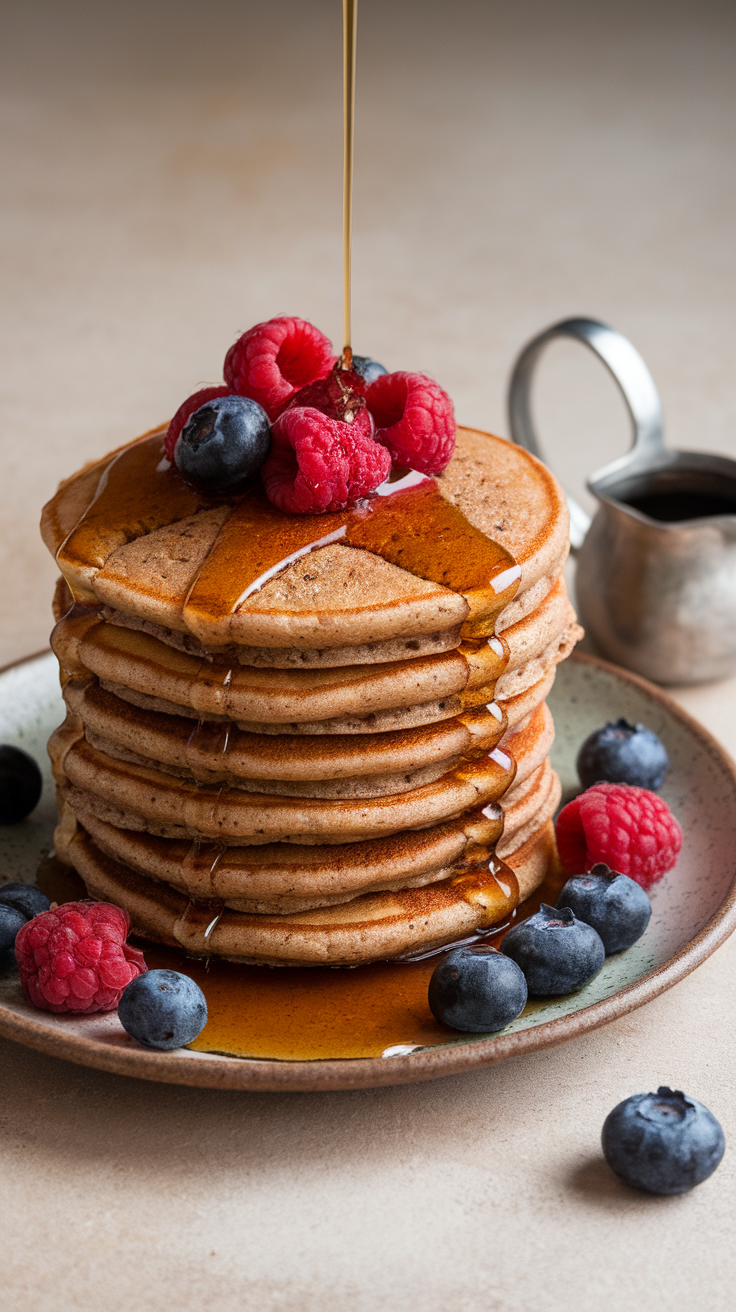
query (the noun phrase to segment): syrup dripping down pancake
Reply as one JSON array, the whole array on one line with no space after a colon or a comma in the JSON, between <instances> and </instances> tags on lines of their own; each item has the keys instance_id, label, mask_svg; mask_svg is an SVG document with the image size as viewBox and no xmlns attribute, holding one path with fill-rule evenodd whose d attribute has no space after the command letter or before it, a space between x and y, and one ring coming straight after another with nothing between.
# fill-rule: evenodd
<instances>
[{"instance_id":1,"label":"syrup dripping down pancake","mask_svg":"<svg viewBox=\"0 0 736 1312\"><path fill-rule=\"evenodd\" d=\"M267 965L298 966L333 965L350 966L438 948L499 924L541 882L554 856L554 832L549 821L514 855L515 864L492 860L446 880L420 888L362 895L348 903L284 916L250 915L226 909L220 904L198 905L167 885L154 883L103 854L81 829L72 840L73 859L92 896L126 907L136 932L155 941L184 947L192 955L216 954L230 960Z\"/></svg>"}]
</instances>

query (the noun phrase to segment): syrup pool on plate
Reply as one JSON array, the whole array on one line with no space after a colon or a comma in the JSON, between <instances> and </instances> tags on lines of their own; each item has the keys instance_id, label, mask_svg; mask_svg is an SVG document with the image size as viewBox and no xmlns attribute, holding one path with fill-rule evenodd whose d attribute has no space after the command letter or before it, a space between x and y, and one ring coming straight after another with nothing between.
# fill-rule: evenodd
<instances>
[{"instance_id":1,"label":"syrup pool on plate","mask_svg":"<svg viewBox=\"0 0 736 1312\"><path fill-rule=\"evenodd\" d=\"M236 1057L294 1061L380 1057L391 1048L410 1049L473 1039L435 1021L427 1001L429 981L443 952L412 961L380 962L354 968L279 968L240 965L213 958L193 959L180 950L134 939L144 953L148 969L171 968L191 976L205 992L209 1018L205 1029L189 1047L193 1050ZM54 858L45 858L39 869L36 882L49 897L59 902L84 898L88 895L78 875ZM518 907L509 919L472 940L498 946L510 925L534 913L542 901L554 904L566 877L554 868L533 895ZM527 1010L536 1010L539 1004L530 1003Z\"/></svg>"}]
</instances>

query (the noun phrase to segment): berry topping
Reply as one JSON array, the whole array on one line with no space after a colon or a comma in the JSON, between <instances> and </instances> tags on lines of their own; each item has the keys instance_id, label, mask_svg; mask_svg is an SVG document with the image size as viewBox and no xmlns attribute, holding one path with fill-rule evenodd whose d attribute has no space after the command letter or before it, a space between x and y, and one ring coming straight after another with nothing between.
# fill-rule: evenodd
<instances>
[{"instance_id":1,"label":"berry topping","mask_svg":"<svg viewBox=\"0 0 736 1312\"><path fill-rule=\"evenodd\" d=\"M168 969L155 969L133 980L125 990L119 1002L118 1015L125 1030L141 1044L159 1050L172 1050L192 1042L206 1025L208 1016L205 996L196 982L187 975Z\"/></svg>"},{"instance_id":2,"label":"berry topping","mask_svg":"<svg viewBox=\"0 0 736 1312\"><path fill-rule=\"evenodd\" d=\"M703 1104L665 1086L660 1086L656 1092L635 1095L621 1102L610 1112L603 1125L602 1136L603 1153L610 1167L627 1184L654 1194L671 1195L685 1192L707 1179L719 1165L725 1150L725 1138L719 1122Z\"/></svg>"},{"instance_id":3,"label":"berry topping","mask_svg":"<svg viewBox=\"0 0 736 1312\"><path fill-rule=\"evenodd\" d=\"M246 397L229 395L211 400L191 414L181 431L174 450L174 461L185 478L206 490L216 493L237 489L263 464L270 448L271 428L266 411L255 401Z\"/></svg>"},{"instance_id":4,"label":"berry topping","mask_svg":"<svg viewBox=\"0 0 736 1312\"><path fill-rule=\"evenodd\" d=\"M542 903L539 911L510 930L503 939L500 950L515 961L524 973L530 995L539 997L558 996L577 991L595 975L603 964L605 957L604 945L597 931L586 923L577 919L569 908L556 909Z\"/></svg>"},{"instance_id":5,"label":"berry topping","mask_svg":"<svg viewBox=\"0 0 736 1312\"><path fill-rule=\"evenodd\" d=\"M601 781L615 783L622 782L652 790L659 789L669 769L669 759L666 749L657 735L640 723L633 725L623 717L592 733L584 742L577 757L577 770L583 789Z\"/></svg>"},{"instance_id":6,"label":"berry topping","mask_svg":"<svg viewBox=\"0 0 736 1312\"><path fill-rule=\"evenodd\" d=\"M460 1031L480 1033L497 1031L518 1017L527 1002L527 986L523 973L516 963L489 946L472 946L455 949L436 967L429 983L429 1007L438 1021Z\"/></svg>"},{"instance_id":7,"label":"berry topping","mask_svg":"<svg viewBox=\"0 0 736 1312\"><path fill-rule=\"evenodd\" d=\"M337 363L327 377L306 386L292 396L285 409L312 407L331 418L346 423L352 423L358 413L366 408L365 396L366 392L366 383L357 371L343 369Z\"/></svg>"},{"instance_id":8,"label":"berry topping","mask_svg":"<svg viewBox=\"0 0 736 1312\"><path fill-rule=\"evenodd\" d=\"M629 877L611 870L603 863L594 866L590 873L571 877L565 884L556 903L557 908L569 907L579 919L592 926L600 935L607 955L625 950L641 937L648 925L651 914L651 906L648 895L641 886Z\"/></svg>"},{"instance_id":9,"label":"berry topping","mask_svg":"<svg viewBox=\"0 0 736 1312\"><path fill-rule=\"evenodd\" d=\"M376 489L387 476L391 467L390 453L373 439L373 422L365 406L356 410L352 422L342 422L311 406L287 408L273 426L271 451L261 471L268 499L280 509L291 513L316 514L340 510Z\"/></svg>"},{"instance_id":10,"label":"berry topping","mask_svg":"<svg viewBox=\"0 0 736 1312\"><path fill-rule=\"evenodd\" d=\"M0 904L14 907L22 913L27 920L38 914L49 909L51 901L37 887L17 882L10 882L0 886Z\"/></svg>"},{"instance_id":11,"label":"berry topping","mask_svg":"<svg viewBox=\"0 0 736 1312\"><path fill-rule=\"evenodd\" d=\"M625 784L600 783L588 789L563 808L557 820L557 842L564 869L571 874L585 873L598 863L604 863L612 870L628 875L644 888L648 888L675 865L682 843L681 829L664 801L651 791Z\"/></svg>"},{"instance_id":12,"label":"berry topping","mask_svg":"<svg viewBox=\"0 0 736 1312\"><path fill-rule=\"evenodd\" d=\"M42 777L38 766L33 758L19 748L3 744L0 748L0 824L14 824L28 816L40 799L42 788Z\"/></svg>"},{"instance_id":13,"label":"berry topping","mask_svg":"<svg viewBox=\"0 0 736 1312\"><path fill-rule=\"evenodd\" d=\"M0 903L0 954L4 953L14 946L18 932L27 922L27 918L21 910L10 905Z\"/></svg>"},{"instance_id":14,"label":"berry topping","mask_svg":"<svg viewBox=\"0 0 736 1312\"><path fill-rule=\"evenodd\" d=\"M129 925L127 913L112 904L87 901L67 903L42 913L24 924L18 931L15 948L24 996L39 1008L57 1013L65 1012L88 1013L114 1010L127 984L147 970L143 954L125 943Z\"/></svg>"},{"instance_id":15,"label":"berry topping","mask_svg":"<svg viewBox=\"0 0 736 1312\"><path fill-rule=\"evenodd\" d=\"M395 372L380 376L369 385L366 395L367 404L376 424L376 440L386 446L396 464L428 474L440 474L448 464L454 451L456 432L453 404L449 396L431 379L419 373Z\"/></svg>"},{"instance_id":16,"label":"berry topping","mask_svg":"<svg viewBox=\"0 0 736 1312\"><path fill-rule=\"evenodd\" d=\"M361 375L367 385L373 382L380 376L386 375L388 372L384 366L368 357L352 355L352 367L354 371Z\"/></svg>"},{"instance_id":17,"label":"berry topping","mask_svg":"<svg viewBox=\"0 0 736 1312\"><path fill-rule=\"evenodd\" d=\"M277 317L254 327L242 335L226 354L224 376L229 391L254 399L263 407L273 422L294 393L308 384L326 377L335 363L332 345L325 335L306 321L291 317Z\"/></svg>"},{"instance_id":18,"label":"berry topping","mask_svg":"<svg viewBox=\"0 0 736 1312\"><path fill-rule=\"evenodd\" d=\"M177 410L169 425L164 444L164 452L167 459L173 462L176 443L183 428L190 416L206 403L220 397L229 395L230 389L223 385L200 389L185 400Z\"/></svg>"}]
</instances>

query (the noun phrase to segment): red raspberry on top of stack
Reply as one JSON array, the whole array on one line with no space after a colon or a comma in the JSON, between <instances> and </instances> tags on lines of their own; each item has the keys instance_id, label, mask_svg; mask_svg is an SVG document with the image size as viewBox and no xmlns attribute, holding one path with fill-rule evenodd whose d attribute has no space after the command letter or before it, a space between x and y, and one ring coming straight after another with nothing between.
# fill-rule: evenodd
<instances>
[{"instance_id":1,"label":"red raspberry on top of stack","mask_svg":"<svg viewBox=\"0 0 736 1312\"><path fill-rule=\"evenodd\" d=\"M143 954L125 942L131 921L126 912L112 904L89 901L67 903L39 914L22 926L16 937L15 950L23 992L27 999L41 1009L57 1013L65 1012L86 1013L114 1010L127 984L147 970Z\"/></svg>"},{"instance_id":2,"label":"red raspberry on top of stack","mask_svg":"<svg viewBox=\"0 0 736 1312\"><path fill-rule=\"evenodd\" d=\"M193 482L205 475L210 486L219 487L219 448L227 454L227 485L237 489L260 466L267 497L286 513L315 514L341 510L370 494L388 477L392 463L430 475L442 473L454 451L456 428L451 398L430 377L407 372L386 373L374 361L361 361L372 368L368 388L360 372L343 368L328 339L308 322L294 317L280 316L251 328L228 350L224 367L225 385L201 389L182 403L168 427L164 453L180 467L176 444L190 443L185 474ZM256 430L260 423L267 445L269 420L271 425L271 447L268 455L256 454ZM222 400L239 396L255 403L256 414L237 411L246 403ZM206 422L189 432L199 410L211 403Z\"/></svg>"}]
</instances>

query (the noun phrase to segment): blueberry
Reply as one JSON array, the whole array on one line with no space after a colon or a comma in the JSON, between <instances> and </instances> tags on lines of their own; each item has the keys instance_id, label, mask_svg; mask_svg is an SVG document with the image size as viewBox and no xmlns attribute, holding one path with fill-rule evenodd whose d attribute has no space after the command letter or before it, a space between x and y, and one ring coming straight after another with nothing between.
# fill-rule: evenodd
<instances>
[{"instance_id":1,"label":"blueberry","mask_svg":"<svg viewBox=\"0 0 736 1312\"><path fill-rule=\"evenodd\" d=\"M16 936L21 927L26 923L28 918L17 908L0 904L0 954L4 953L14 946Z\"/></svg>"},{"instance_id":2,"label":"blueberry","mask_svg":"<svg viewBox=\"0 0 736 1312\"><path fill-rule=\"evenodd\" d=\"M174 451L175 464L185 478L208 491L223 492L239 487L262 465L269 451L271 439L271 426L266 411L252 399L235 395L212 399L190 415L177 440Z\"/></svg>"},{"instance_id":3,"label":"blueberry","mask_svg":"<svg viewBox=\"0 0 736 1312\"><path fill-rule=\"evenodd\" d=\"M352 360L352 366L355 372L361 375L367 384L374 382L379 376L386 375L388 372L384 366L368 357L357 355L353 355Z\"/></svg>"},{"instance_id":4,"label":"blueberry","mask_svg":"<svg viewBox=\"0 0 736 1312\"><path fill-rule=\"evenodd\" d=\"M502 1028L518 1017L527 1002L527 986L522 972L515 963L490 946L472 946L455 949L436 967L429 984L429 1006L437 1020L455 1029L467 1032L492 1032Z\"/></svg>"},{"instance_id":5,"label":"blueberry","mask_svg":"<svg viewBox=\"0 0 736 1312\"><path fill-rule=\"evenodd\" d=\"M718 1121L704 1105L676 1090L661 1085L655 1093L645 1093L632 1096L618 1104L607 1116L602 1129L602 1145L605 1158L615 1173L627 1184L652 1193L668 1195L682 1193L707 1179L719 1165L725 1150L724 1134Z\"/></svg>"},{"instance_id":6,"label":"blueberry","mask_svg":"<svg viewBox=\"0 0 736 1312\"><path fill-rule=\"evenodd\" d=\"M118 1016L125 1030L140 1043L159 1050L169 1050L181 1047L193 1041L207 1024L207 1007L204 994L195 981L188 976L168 969L156 969L136 977L124 990L118 1006Z\"/></svg>"},{"instance_id":7,"label":"blueberry","mask_svg":"<svg viewBox=\"0 0 736 1312\"><path fill-rule=\"evenodd\" d=\"M37 887L17 882L10 882L0 886L0 903L17 909L28 919L50 908L50 900Z\"/></svg>"},{"instance_id":8,"label":"blueberry","mask_svg":"<svg viewBox=\"0 0 736 1312\"><path fill-rule=\"evenodd\" d=\"M657 735L640 723L633 725L623 717L588 735L577 756L577 770L583 788L587 788L598 782L625 783L656 791L663 782L669 768L669 759L666 749Z\"/></svg>"},{"instance_id":9,"label":"blueberry","mask_svg":"<svg viewBox=\"0 0 736 1312\"><path fill-rule=\"evenodd\" d=\"M539 911L510 930L503 939L501 951L517 962L525 976L530 995L540 997L561 995L577 991L599 971L605 958L604 945L597 931L589 925L576 918L569 908L558 910L543 903Z\"/></svg>"},{"instance_id":10,"label":"blueberry","mask_svg":"<svg viewBox=\"0 0 736 1312\"><path fill-rule=\"evenodd\" d=\"M42 788L42 777L38 766L33 758L19 748L3 744L0 748L0 824L13 824L25 818L35 807L40 799Z\"/></svg>"},{"instance_id":11,"label":"blueberry","mask_svg":"<svg viewBox=\"0 0 736 1312\"><path fill-rule=\"evenodd\" d=\"M556 903L557 908L569 907L578 918L594 928L601 937L607 955L625 950L640 938L647 926L651 915L651 902L645 890L630 877L613 871L606 864L598 863L586 874L571 877L565 884Z\"/></svg>"}]
</instances>

